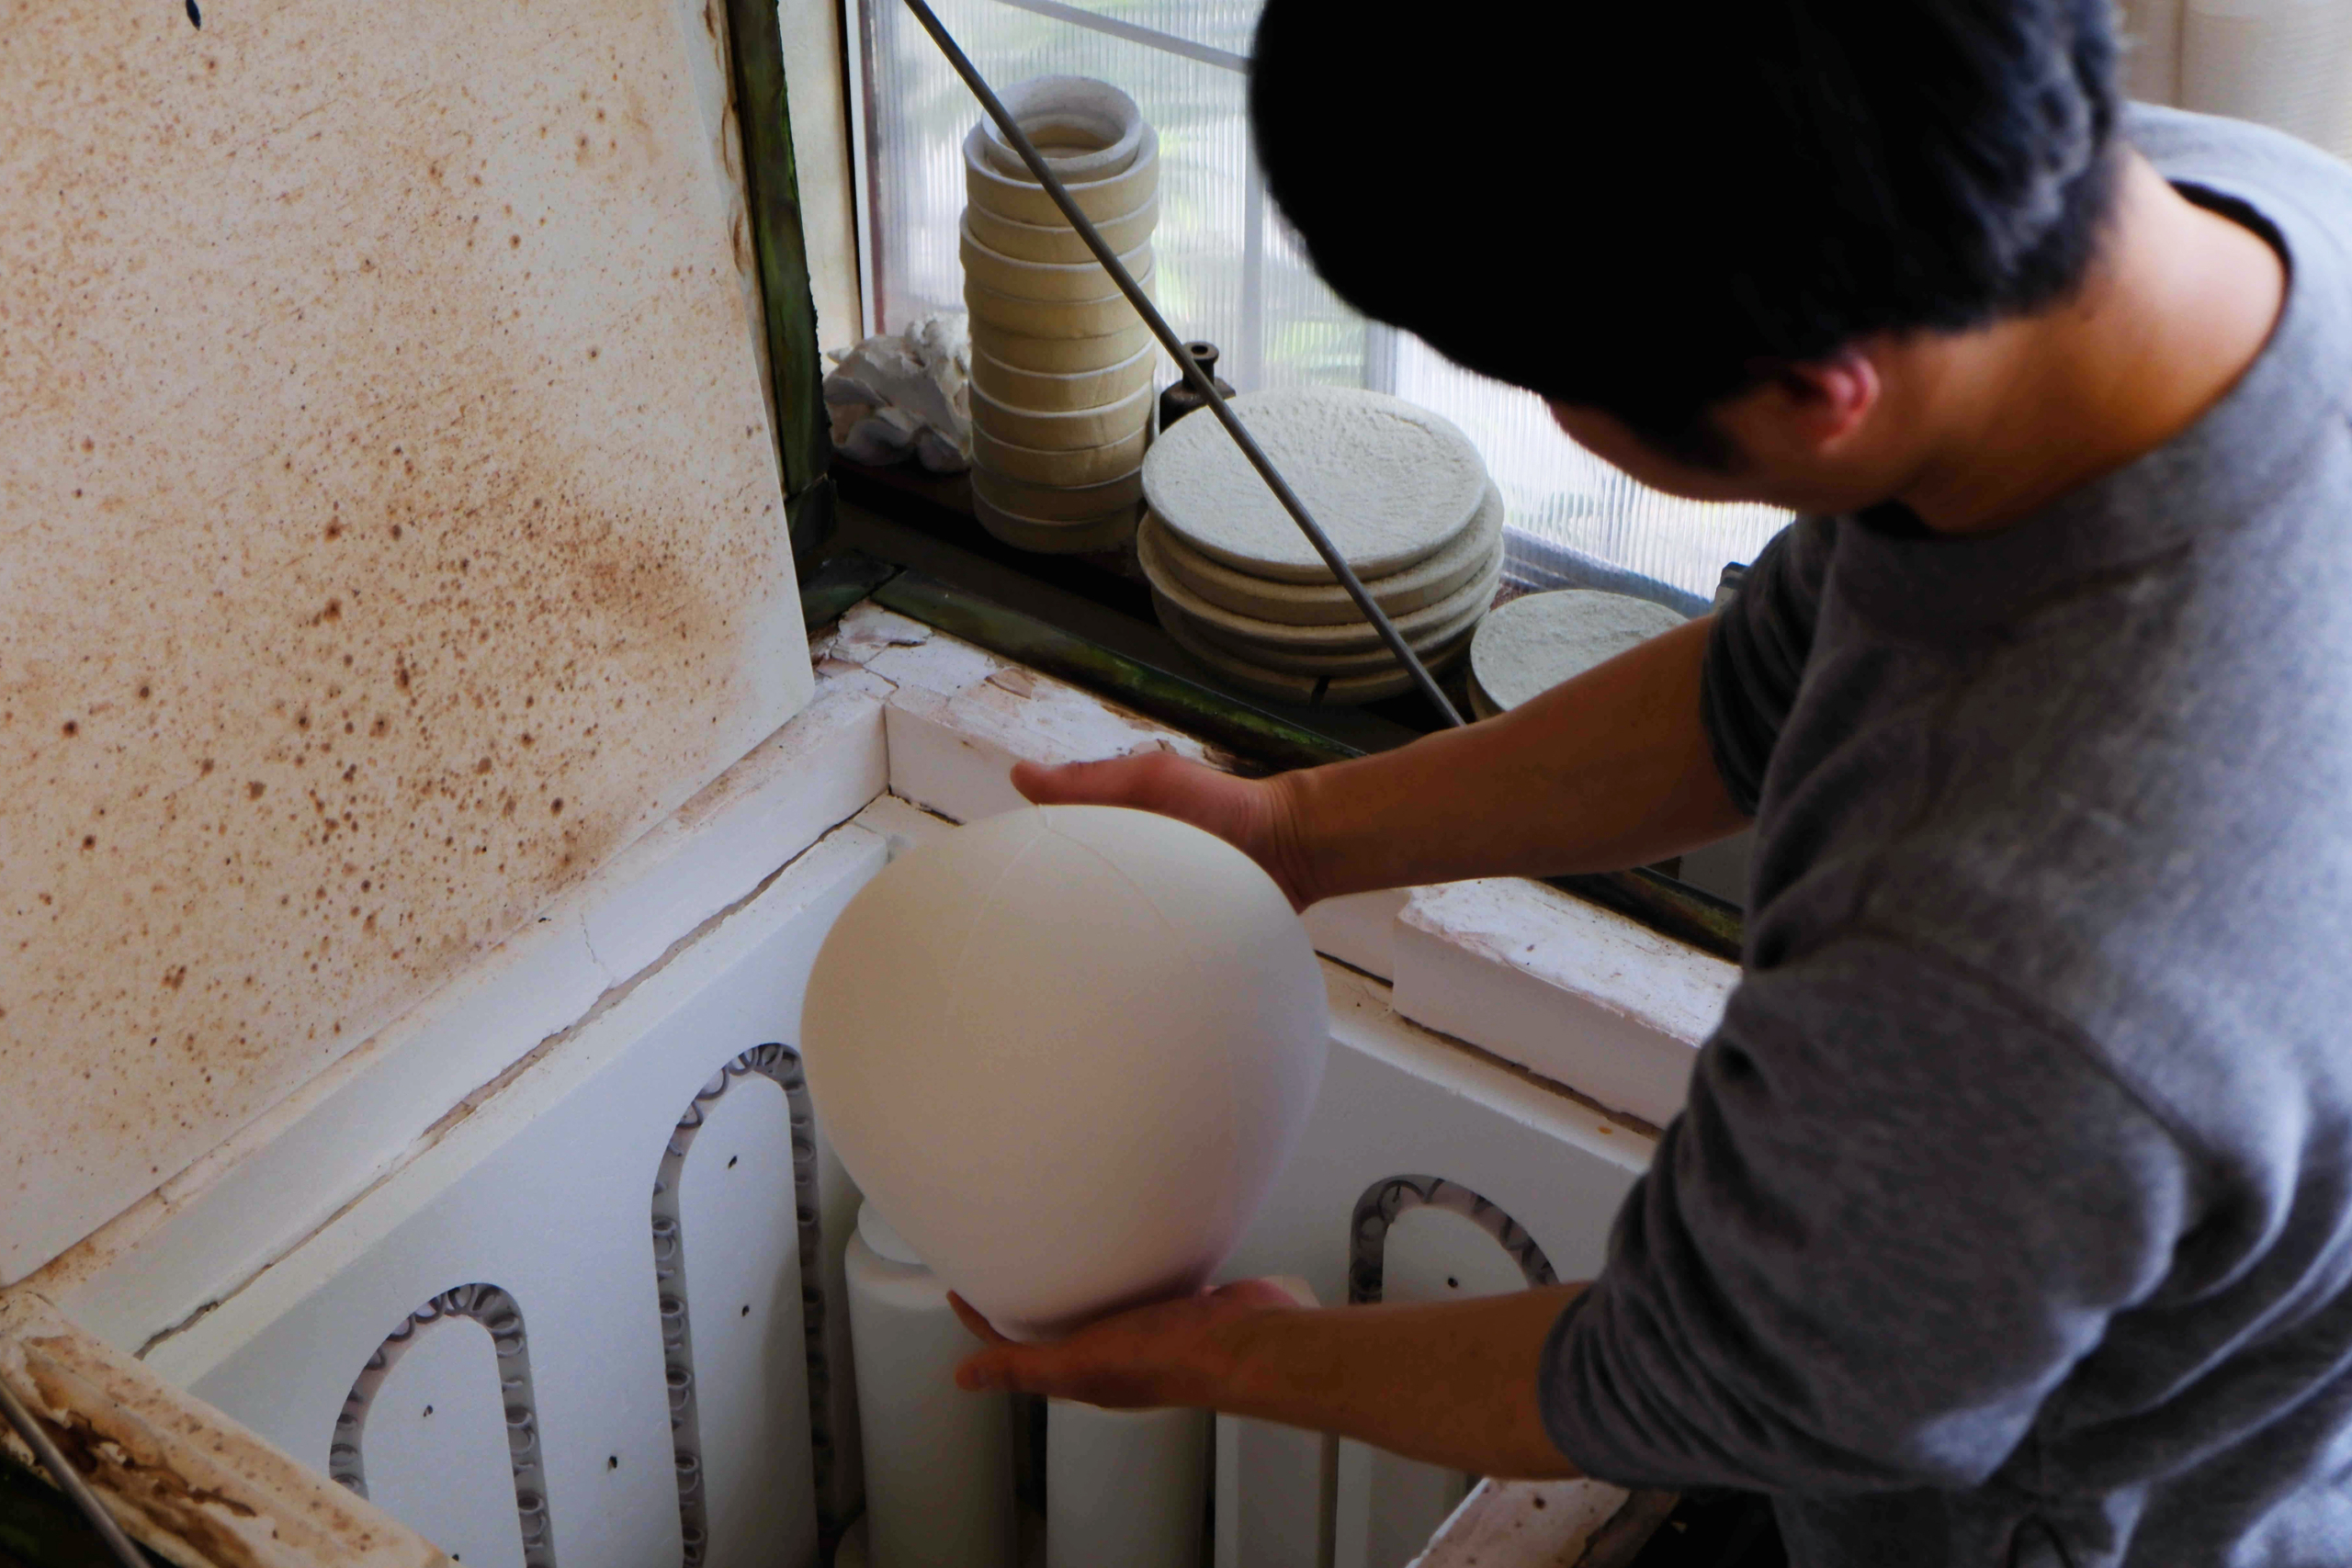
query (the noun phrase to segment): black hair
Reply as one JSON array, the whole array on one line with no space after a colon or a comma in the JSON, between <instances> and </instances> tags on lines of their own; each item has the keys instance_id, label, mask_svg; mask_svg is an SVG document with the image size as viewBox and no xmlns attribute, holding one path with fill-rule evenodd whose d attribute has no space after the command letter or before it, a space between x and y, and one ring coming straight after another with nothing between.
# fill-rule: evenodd
<instances>
[{"instance_id":1,"label":"black hair","mask_svg":"<svg viewBox=\"0 0 2352 1568\"><path fill-rule=\"evenodd\" d=\"M1267 0L1255 39L1250 114L1269 189L1328 283L1365 314L1411 331L1462 365L1564 402L1602 408L1670 448L1705 448L1708 409L1788 364L1816 360L1881 331L1960 331L2055 303L2078 285L2097 251L2115 189L2116 48L2109 0L1464 0L1441 10L1335 0Z\"/></svg>"}]
</instances>

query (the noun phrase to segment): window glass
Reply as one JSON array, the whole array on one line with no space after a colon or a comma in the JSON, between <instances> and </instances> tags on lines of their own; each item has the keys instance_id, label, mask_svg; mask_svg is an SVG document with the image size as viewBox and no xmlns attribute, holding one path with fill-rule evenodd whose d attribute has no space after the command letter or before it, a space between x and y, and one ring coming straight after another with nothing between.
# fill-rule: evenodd
<instances>
[{"instance_id":1,"label":"window glass","mask_svg":"<svg viewBox=\"0 0 2352 1568\"><path fill-rule=\"evenodd\" d=\"M999 86L1046 73L1097 76L1130 93L1160 136L1162 217L1155 239L1155 299L1179 333L1220 345L1220 372L1239 390L1303 382L1366 386L1393 392L1453 419L1480 447L1509 504L1514 575L1527 582L1613 581L1694 609L1711 595L1724 563L1748 560L1787 517L1772 508L1689 503L1641 487L1585 454L1559 433L1538 398L1464 371L1408 335L1368 324L1322 286L1264 195L1248 144L1244 66L1260 0L932 0L935 10L989 80ZM899 0L859 0L865 236L876 327L893 331L929 310L961 308L956 220L964 203L960 144L980 109Z\"/></svg>"}]
</instances>

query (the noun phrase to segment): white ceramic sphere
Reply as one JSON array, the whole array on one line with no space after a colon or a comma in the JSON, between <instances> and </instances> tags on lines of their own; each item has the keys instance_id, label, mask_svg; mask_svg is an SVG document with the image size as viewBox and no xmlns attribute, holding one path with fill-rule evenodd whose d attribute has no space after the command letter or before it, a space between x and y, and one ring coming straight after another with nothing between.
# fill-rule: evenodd
<instances>
[{"instance_id":1,"label":"white ceramic sphere","mask_svg":"<svg viewBox=\"0 0 2352 1568\"><path fill-rule=\"evenodd\" d=\"M1112 1310L1199 1290L1240 1237L1294 1146L1319 1088L1329 1029L1320 971L1304 928L1273 882L1246 855L1205 831L1155 815L1099 806L1028 808L964 828L901 856L849 902L819 953L804 999L800 1044L820 1122L861 1190L928 1266L1002 1331L1023 1340L1055 1337Z\"/></svg>"}]
</instances>

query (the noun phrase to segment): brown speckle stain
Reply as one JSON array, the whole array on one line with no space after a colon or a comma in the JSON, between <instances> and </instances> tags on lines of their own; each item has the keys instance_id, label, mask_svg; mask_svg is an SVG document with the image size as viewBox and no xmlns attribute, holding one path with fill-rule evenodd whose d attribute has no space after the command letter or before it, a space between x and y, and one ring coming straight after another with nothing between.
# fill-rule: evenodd
<instances>
[{"instance_id":1,"label":"brown speckle stain","mask_svg":"<svg viewBox=\"0 0 2352 1568\"><path fill-rule=\"evenodd\" d=\"M76 3L14 17L0 69L11 120L0 200L37 267L13 276L0 310L0 391L11 443L50 460L0 501L0 580L41 584L0 606L0 832L17 898L0 908L8 994L0 1059L0 1182L52 1176L84 1230L120 1209L438 987L671 809L780 722L771 677L794 598L766 450L665 437L682 415L720 434L766 420L727 209L695 188L715 176L681 35L669 14L619 6L551 33L542 7L431 5L403 15L398 49L365 30L287 24L244 31L212 68L150 39L134 12ZM518 256L524 230L542 234L527 280Z\"/></svg>"}]
</instances>

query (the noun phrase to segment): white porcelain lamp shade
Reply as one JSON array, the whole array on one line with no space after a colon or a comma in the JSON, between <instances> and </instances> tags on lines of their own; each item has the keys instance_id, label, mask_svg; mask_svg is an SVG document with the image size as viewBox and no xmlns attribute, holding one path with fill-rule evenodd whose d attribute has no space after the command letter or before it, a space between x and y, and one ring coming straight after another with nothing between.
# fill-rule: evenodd
<instances>
[{"instance_id":1,"label":"white porcelain lamp shade","mask_svg":"<svg viewBox=\"0 0 2352 1568\"><path fill-rule=\"evenodd\" d=\"M1309 940L1278 888L1249 857L1200 829L1149 814L1094 806L1027 808L965 828L894 862L844 908L819 954L804 1001L801 1044L818 1112L861 1190L933 1270L1007 1335L1030 1340L1057 1337L1112 1310L1200 1289L1240 1236L1291 1151L1318 1089L1329 1038L1324 987Z\"/></svg>"}]
</instances>

